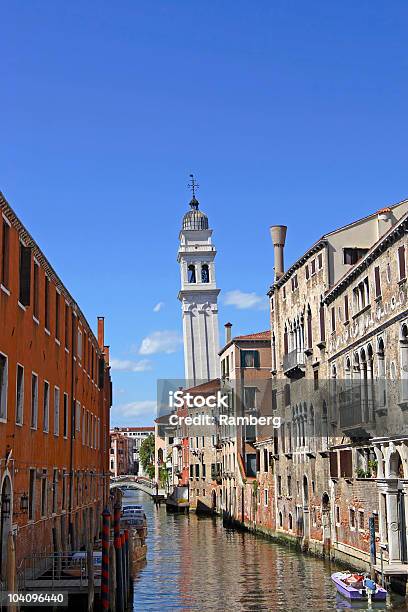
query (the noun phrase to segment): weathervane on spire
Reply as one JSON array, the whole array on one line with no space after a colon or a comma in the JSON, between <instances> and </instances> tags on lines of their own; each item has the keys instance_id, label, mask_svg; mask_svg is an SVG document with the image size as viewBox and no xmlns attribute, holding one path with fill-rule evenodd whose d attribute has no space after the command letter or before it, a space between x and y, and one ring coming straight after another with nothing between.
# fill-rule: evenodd
<instances>
[{"instance_id":1,"label":"weathervane on spire","mask_svg":"<svg viewBox=\"0 0 408 612\"><path fill-rule=\"evenodd\" d=\"M193 174L190 174L190 183L188 183L188 187L191 189L193 197L193 201L195 198L195 190L199 188L199 184L196 181Z\"/></svg>"}]
</instances>

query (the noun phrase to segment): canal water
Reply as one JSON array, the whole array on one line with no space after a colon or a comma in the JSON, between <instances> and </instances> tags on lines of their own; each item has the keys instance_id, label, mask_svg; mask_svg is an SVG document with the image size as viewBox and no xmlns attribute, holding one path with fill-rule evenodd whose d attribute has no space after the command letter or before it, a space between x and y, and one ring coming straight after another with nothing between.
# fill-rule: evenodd
<instances>
[{"instance_id":1,"label":"canal water","mask_svg":"<svg viewBox=\"0 0 408 612\"><path fill-rule=\"evenodd\" d=\"M341 610L348 607L348 602L336 593L330 578L331 573L339 568L331 564L307 555L302 555L293 549L273 543L266 539L249 533L224 528L219 518L196 516L193 512L188 515L167 514L164 505L156 507L149 496L141 492L127 492L123 503L139 503L144 506L148 521L147 562L140 570L134 582L134 611L185 610L193 612L210 611L281 611L285 612L311 610L318 612L329 610ZM399 598L393 598L392 610L408 610L406 604Z\"/></svg>"}]
</instances>

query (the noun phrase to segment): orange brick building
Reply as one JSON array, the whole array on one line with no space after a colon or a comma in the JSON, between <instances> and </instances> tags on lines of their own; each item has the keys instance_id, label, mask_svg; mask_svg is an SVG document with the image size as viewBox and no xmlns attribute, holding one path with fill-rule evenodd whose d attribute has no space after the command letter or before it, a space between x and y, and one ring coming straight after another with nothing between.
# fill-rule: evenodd
<instances>
[{"instance_id":1,"label":"orange brick building","mask_svg":"<svg viewBox=\"0 0 408 612\"><path fill-rule=\"evenodd\" d=\"M104 344L104 319L98 318L98 339L94 334L78 306L38 246L0 193L0 483L1 501L0 512L1 562L0 569L2 580L6 576L9 533L14 535L17 566L31 554L78 549L99 536L100 515L109 495L109 417L111 401L109 350Z\"/></svg>"}]
</instances>

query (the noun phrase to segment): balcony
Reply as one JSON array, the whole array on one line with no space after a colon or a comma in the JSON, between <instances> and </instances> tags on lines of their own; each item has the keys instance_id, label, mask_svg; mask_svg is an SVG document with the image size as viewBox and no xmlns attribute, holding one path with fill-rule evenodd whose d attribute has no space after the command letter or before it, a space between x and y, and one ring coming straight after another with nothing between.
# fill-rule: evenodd
<instances>
[{"instance_id":1,"label":"balcony","mask_svg":"<svg viewBox=\"0 0 408 612\"><path fill-rule=\"evenodd\" d=\"M289 377L303 375L305 368L305 356L304 352L299 350L300 349L296 349L291 351L283 356L283 368L284 374Z\"/></svg>"},{"instance_id":2,"label":"balcony","mask_svg":"<svg viewBox=\"0 0 408 612\"><path fill-rule=\"evenodd\" d=\"M340 415L340 427L342 431L352 438L366 438L371 436L375 426L375 420L373 414L373 400L366 397L364 390L361 386L357 386L343 391L339 393Z\"/></svg>"}]
</instances>

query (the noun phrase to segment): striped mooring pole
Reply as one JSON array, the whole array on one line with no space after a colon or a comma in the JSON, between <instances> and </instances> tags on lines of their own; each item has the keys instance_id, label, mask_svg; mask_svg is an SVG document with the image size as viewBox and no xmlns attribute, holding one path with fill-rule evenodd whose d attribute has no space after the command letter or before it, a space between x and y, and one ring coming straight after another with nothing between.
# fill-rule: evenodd
<instances>
[{"instance_id":1,"label":"striped mooring pole","mask_svg":"<svg viewBox=\"0 0 408 612\"><path fill-rule=\"evenodd\" d=\"M117 499L114 506L114 544L116 555L116 567L117 587L116 606L117 612L124 612L124 596L123 587L124 589L123 574L122 549L122 539L120 531L121 505Z\"/></svg>"},{"instance_id":2,"label":"striped mooring pole","mask_svg":"<svg viewBox=\"0 0 408 612\"><path fill-rule=\"evenodd\" d=\"M109 557L110 535L110 522L111 516L108 508L104 508L102 515L103 520L102 529L102 561L101 584L101 592L102 610L109 610Z\"/></svg>"}]
</instances>

